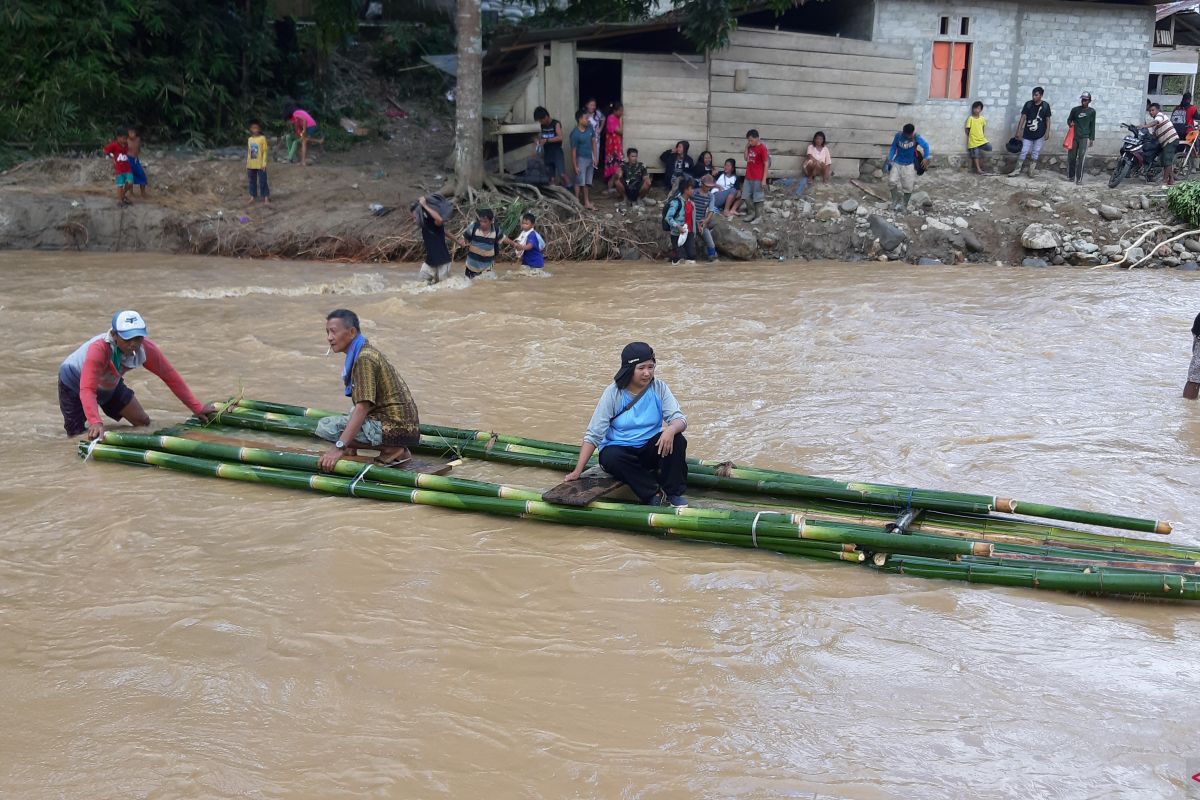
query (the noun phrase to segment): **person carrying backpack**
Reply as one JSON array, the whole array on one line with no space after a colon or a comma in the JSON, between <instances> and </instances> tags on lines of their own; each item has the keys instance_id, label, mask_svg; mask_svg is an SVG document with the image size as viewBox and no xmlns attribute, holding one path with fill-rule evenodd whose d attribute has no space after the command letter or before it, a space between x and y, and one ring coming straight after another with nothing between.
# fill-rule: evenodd
<instances>
[{"instance_id":1,"label":"person carrying backpack","mask_svg":"<svg viewBox=\"0 0 1200 800\"><path fill-rule=\"evenodd\" d=\"M662 228L670 234L671 265L680 264L680 250L683 250L687 264L695 264L694 206L691 200L695 185L692 179L684 177L680 181L678 192L670 197L665 204L662 219Z\"/></svg>"}]
</instances>

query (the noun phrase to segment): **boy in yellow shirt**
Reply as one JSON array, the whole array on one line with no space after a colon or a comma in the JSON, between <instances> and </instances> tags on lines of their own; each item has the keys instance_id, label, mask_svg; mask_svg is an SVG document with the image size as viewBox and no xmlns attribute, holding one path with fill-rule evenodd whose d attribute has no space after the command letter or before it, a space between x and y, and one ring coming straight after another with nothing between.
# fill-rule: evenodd
<instances>
[{"instance_id":1,"label":"boy in yellow shirt","mask_svg":"<svg viewBox=\"0 0 1200 800\"><path fill-rule=\"evenodd\" d=\"M247 142L247 158L246 162L249 197L246 205L251 205L260 195L266 204L270 204L270 194L267 175L268 153L268 143L266 137L262 135L260 122L252 121L249 127L250 135Z\"/></svg>"},{"instance_id":2,"label":"boy in yellow shirt","mask_svg":"<svg viewBox=\"0 0 1200 800\"><path fill-rule=\"evenodd\" d=\"M975 173L980 175L991 174L984 171L981 164L984 152L992 152L992 147L985 134L986 118L981 115L984 105L981 101L976 101L972 104L971 115L967 118L964 128L967 139L968 154L974 166Z\"/></svg>"}]
</instances>

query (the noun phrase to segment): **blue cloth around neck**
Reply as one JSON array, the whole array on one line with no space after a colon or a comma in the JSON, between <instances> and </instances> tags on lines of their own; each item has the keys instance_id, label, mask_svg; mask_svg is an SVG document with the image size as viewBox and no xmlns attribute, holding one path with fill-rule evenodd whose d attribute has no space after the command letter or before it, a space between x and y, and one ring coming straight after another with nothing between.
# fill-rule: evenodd
<instances>
[{"instance_id":1,"label":"blue cloth around neck","mask_svg":"<svg viewBox=\"0 0 1200 800\"><path fill-rule=\"evenodd\" d=\"M355 338L347 349L345 355L345 359L343 371L344 392L347 397L352 396L352 370L359 353L364 345L367 344L367 339L360 333Z\"/></svg>"}]
</instances>

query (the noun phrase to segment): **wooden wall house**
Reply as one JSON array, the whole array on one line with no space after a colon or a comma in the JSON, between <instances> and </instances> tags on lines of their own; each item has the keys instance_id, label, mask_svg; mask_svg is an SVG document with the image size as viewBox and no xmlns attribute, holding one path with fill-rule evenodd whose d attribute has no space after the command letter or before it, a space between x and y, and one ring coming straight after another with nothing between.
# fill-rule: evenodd
<instances>
[{"instance_id":1,"label":"wooden wall house","mask_svg":"<svg viewBox=\"0 0 1200 800\"><path fill-rule=\"evenodd\" d=\"M573 112L587 95L600 94L585 76L599 69L625 107L625 147L638 147L643 161L656 166L659 155L681 139L689 141L692 156L711 149L717 162L733 156L742 165L746 130L756 127L772 151L772 170L796 174L815 131L824 130L835 157L837 172L856 175L861 158L879 158L897 127L897 102L910 99L916 83L912 58L903 48L847 38L742 27L735 31L728 48L707 56L690 52L644 52L621 48L620 38L646 33L645 26L608 26L609 37L570 39L577 31L548 32L549 40L504 43L485 65L485 115L494 131L505 130L506 166L517 170L528 156L533 108L542 104L569 129Z\"/></svg>"},{"instance_id":2,"label":"wooden wall house","mask_svg":"<svg viewBox=\"0 0 1200 800\"><path fill-rule=\"evenodd\" d=\"M741 162L747 128L757 129L772 152L772 170L798 174L814 132L823 130L835 159L835 172L843 176L857 176L861 159L880 158L900 125L897 115L900 101L911 100L917 82L911 54L900 47L847 38L739 27L733 34L728 48L713 54L709 65L710 98L708 116L709 147L718 158L735 157Z\"/></svg>"}]
</instances>

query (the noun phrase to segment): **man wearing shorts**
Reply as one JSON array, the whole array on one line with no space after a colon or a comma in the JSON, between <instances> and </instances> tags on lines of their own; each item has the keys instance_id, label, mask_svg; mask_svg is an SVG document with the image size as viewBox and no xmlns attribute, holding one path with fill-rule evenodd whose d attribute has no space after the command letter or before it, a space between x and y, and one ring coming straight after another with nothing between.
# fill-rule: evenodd
<instances>
[{"instance_id":1,"label":"man wearing shorts","mask_svg":"<svg viewBox=\"0 0 1200 800\"><path fill-rule=\"evenodd\" d=\"M534 112L534 117L541 129L535 141L535 147L541 153L548 172L550 185L554 185L563 181L565 177L565 162L563 150L563 133L561 124L557 119L553 119L545 108L538 106Z\"/></svg>"},{"instance_id":2,"label":"man wearing shorts","mask_svg":"<svg viewBox=\"0 0 1200 800\"><path fill-rule=\"evenodd\" d=\"M1157 139L1161 147L1160 159L1164 169L1163 177L1165 186L1174 185L1174 163L1179 137L1173 124L1168 116L1161 111L1161 107L1156 103L1152 103L1149 107L1147 112L1151 121L1147 127Z\"/></svg>"},{"instance_id":3,"label":"man wearing shorts","mask_svg":"<svg viewBox=\"0 0 1200 800\"><path fill-rule=\"evenodd\" d=\"M753 222L762 215L762 209L765 198L764 188L769 160L769 150L761 141L757 129L751 129L746 134L747 145L745 151L746 168L742 196L751 213L744 219L748 223Z\"/></svg>"},{"instance_id":4,"label":"man wearing shorts","mask_svg":"<svg viewBox=\"0 0 1200 800\"><path fill-rule=\"evenodd\" d=\"M204 418L215 411L214 405L202 405L194 396L183 379L155 344L147 338L146 323L137 311L127 310L113 315L110 330L87 340L61 363L58 378L58 396L66 434L73 437L86 432L89 439L96 439L104 433L101 410L114 421L124 419L136 426L150 425L150 418L122 377L131 370L142 366L162 379L183 404L199 417Z\"/></svg>"},{"instance_id":5,"label":"man wearing shorts","mask_svg":"<svg viewBox=\"0 0 1200 800\"><path fill-rule=\"evenodd\" d=\"M915 126L910 123L904 126L901 132L896 134L891 144L885 167L889 172L889 180L892 202L892 210L898 213L906 209L913 193L917 174L916 165L931 155L931 149L926 141L915 132Z\"/></svg>"}]
</instances>

